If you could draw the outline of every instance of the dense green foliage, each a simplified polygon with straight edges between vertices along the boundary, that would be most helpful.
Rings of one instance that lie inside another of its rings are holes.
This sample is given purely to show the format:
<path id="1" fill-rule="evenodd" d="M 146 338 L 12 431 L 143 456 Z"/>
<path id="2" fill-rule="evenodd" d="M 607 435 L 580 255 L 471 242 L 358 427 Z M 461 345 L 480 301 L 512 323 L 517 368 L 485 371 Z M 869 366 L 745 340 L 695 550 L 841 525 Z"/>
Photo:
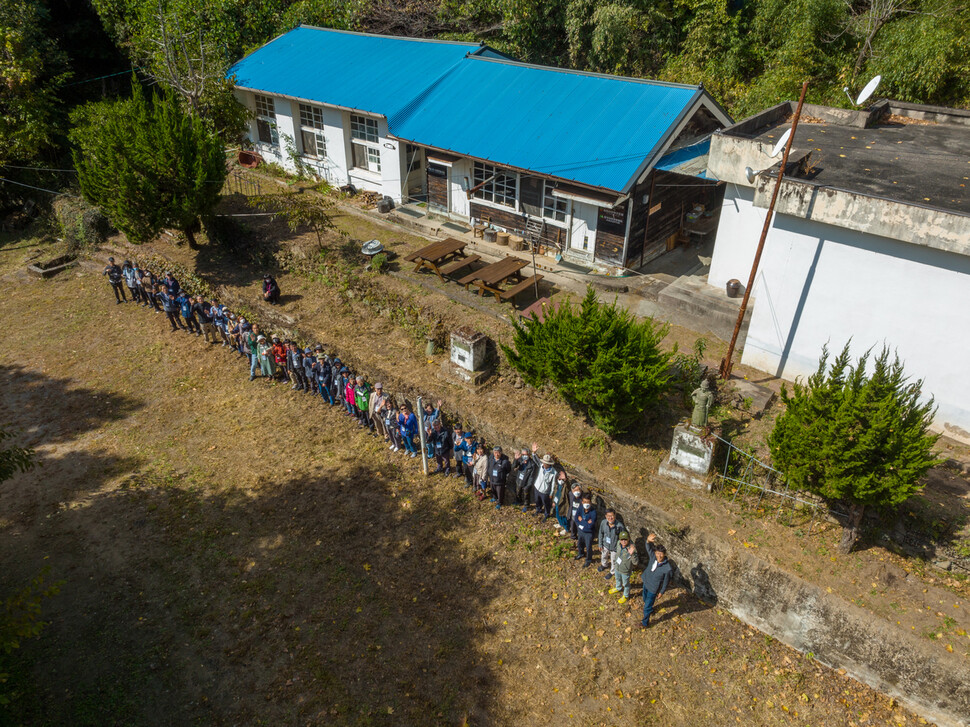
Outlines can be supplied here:
<path id="1" fill-rule="evenodd" d="M 160 93 L 150 103 L 138 82 L 134 82 L 131 100 L 97 104 L 82 109 L 74 116 L 77 124 L 72 132 L 75 165 L 82 191 L 87 199 L 104 210 L 113 224 L 135 242 L 148 241 L 166 227 L 180 229 L 194 245 L 193 229 L 200 217 L 210 211 L 217 201 L 226 173 L 225 157 L 221 141 L 199 117 L 185 111 L 171 93 Z"/>
<path id="2" fill-rule="evenodd" d="M 513 320 L 515 331 L 512 348 L 502 346 L 509 361 L 527 383 L 537 388 L 550 384 L 576 409 L 586 414 L 595 425 L 610 435 L 631 432 L 642 421 L 646 410 L 657 404 L 669 385 L 672 354 L 661 350 L 659 345 L 668 332 L 667 326 L 656 326 L 651 319 L 638 320 L 626 310 L 599 302 L 591 286 L 577 310 L 567 300 L 541 322 L 530 317 L 521 322 Z"/>
<path id="3" fill-rule="evenodd" d="M 937 461 L 931 451 L 939 435 L 930 434 L 929 428 L 935 409 L 933 400 L 922 401 L 921 381 L 909 382 L 898 356 L 891 361 L 889 350 L 885 348 L 872 362 L 870 374 L 868 352 L 852 367 L 848 343 L 829 369 L 827 351 L 823 351 L 817 371 L 804 383 L 796 381 L 790 394 L 783 386 L 781 397 L 785 407 L 769 437 L 769 445 L 775 465 L 794 487 L 818 494 L 830 502 L 849 507 L 850 513 L 844 550 L 851 549 L 865 506 L 896 507 L 921 489 L 921 479 Z"/>

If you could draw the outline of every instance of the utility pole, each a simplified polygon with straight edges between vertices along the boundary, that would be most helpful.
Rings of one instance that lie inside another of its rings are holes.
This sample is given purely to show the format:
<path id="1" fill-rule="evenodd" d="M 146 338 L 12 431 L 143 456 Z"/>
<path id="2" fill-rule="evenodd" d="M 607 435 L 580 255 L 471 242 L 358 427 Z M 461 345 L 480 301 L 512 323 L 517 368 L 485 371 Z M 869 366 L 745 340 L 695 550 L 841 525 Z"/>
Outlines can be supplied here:
<path id="1" fill-rule="evenodd" d="M 808 85 L 807 81 L 803 83 L 797 107 L 792 122 L 790 134 L 786 144 L 780 167 L 760 238 L 742 300 L 738 316 L 726 356 L 722 359 L 719 373 L 721 378 L 726 380 L 730 377 L 732 366 L 732 358 L 759 266 L 768 233 L 771 225 L 774 209 L 786 167 L 806 93 Z"/>

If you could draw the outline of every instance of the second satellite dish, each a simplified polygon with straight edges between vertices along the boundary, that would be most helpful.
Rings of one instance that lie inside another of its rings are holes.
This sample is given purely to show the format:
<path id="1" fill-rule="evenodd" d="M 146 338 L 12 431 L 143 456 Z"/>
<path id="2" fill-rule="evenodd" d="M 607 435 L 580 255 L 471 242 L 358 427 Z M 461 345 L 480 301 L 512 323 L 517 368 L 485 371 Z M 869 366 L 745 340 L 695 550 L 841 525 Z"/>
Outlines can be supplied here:
<path id="1" fill-rule="evenodd" d="M 854 101 L 849 93 L 849 89 L 847 86 L 843 89 L 850 101 L 857 106 L 861 105 L 870 98 L 877 88 L 881 81 L 881 75 L 877 75 L 867 83 Z"/>
<path id="2" fill-rule="evenodd" d="M 788 140 L 791 135 L 791 131 L 790 127 L 782 136 L 771 151 L 771 157 L 777 157 L 778 155 L 785 146 Z"/>

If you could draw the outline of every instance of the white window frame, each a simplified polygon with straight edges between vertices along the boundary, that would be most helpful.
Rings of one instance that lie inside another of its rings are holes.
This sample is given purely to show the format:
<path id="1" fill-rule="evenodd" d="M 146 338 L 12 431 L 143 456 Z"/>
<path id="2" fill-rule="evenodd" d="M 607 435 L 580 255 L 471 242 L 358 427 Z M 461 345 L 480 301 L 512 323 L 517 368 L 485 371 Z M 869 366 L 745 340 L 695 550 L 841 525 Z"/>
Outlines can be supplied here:
<path id="1" fill-rule="evenodd" d="M 323 160 L 327 155 L 327 147 L 324 129 L 323 111 L 322 107 L 299 103 L 301 142 L 303 156 Z M 312 142 L 313 146 L 312 150 L 308 148 L 307 139 Z"/>
<path id="2" fill-rule="evenodd" d="M 553 196 L 552 192 L 555 186 L 544 180 L 543 186 L 542 209 L 542 217 L 546 220 L 555 224 L 559 224 L 566 225 L 569 212 L 569 204 L 567 199 Z"/>
<path id="3" fill-rule="evenodd" d="M 473 197 L 495 205 L 513 209 L 517 209 L 518 174 L 509 170 L 504 170 L 483 162 L 474 161 L 473 166 L 473 180 L 472 185 L 477 188 L 473 194 Z"/>
<path id="4" fill-rule="evenodd" d="M 351 163 L 353 168 L 373 173 L 381 173 L 381 165 L 378 123 L 376 119 L 355 114 L 350 114 L 351 134 Z"/>
<path id="5" fill-rule="evenodd" d="M 279 145 L 279 136 L 276 119 L 274 99 L 270 96 L 259 94 L 254 94 L 255 107 L 257 127 L 256 141 L 260 144 L 274 147 L 278 149 Z M 270 141 L 262 140 L 260 124 L 266 124 L 270 137 Z"/>

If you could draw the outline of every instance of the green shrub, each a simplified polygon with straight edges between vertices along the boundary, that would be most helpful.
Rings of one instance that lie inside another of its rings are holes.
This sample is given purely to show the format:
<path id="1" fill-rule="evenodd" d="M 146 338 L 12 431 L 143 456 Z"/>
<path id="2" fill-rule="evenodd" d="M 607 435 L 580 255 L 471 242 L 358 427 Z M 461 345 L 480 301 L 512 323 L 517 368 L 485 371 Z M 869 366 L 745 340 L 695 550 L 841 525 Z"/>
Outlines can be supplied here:
<path id="1" fill-rule="evenodd" d="M 92 206 L 83 199 L 62 195 L 54 199 L 53 206 L 54 215 L 60 234 L 65 241 L 69 251 L 75 252 L 85 247 L 99 245 L 105 241 L 110 231 L 110 224 L 106 216 L 97 208 Z"/>
<path id="2" fill-rule="evenodd" d="M 599 302 L 590 286 L 581 305 L 576 310 L 567 300 L 541 322 L 533 318 L 513 322 L 515 331 L 512 348 L 502 346 L 507 358 L 527 383 L 537 388 L 550 384 L 576 409 L 587 415 L 595 425 L 611 436 L 629 432 L 642 423 L 644 411 L 657 404 L 670 385 L 670 366 L 673 354 L 660 350 L 660 344 L 669 329 L 666 325 L 658 326 L 650 319 L 638 320 L 626 310 Z"/>
<path id="3" fill-rule="evenodd" d="M 369 264 L 369 269 L 374 272 L 378 273 L 382 273 L 386 271 L 388 266 L 387 254 L 382 252 L 373 256 Z"/>
<path id="4" fill-rule="evenodd" d="M 909 382 L 898 356 L 891 362 L 886 347 L 873 362 L 871 375 L 866 373 L 869 351 L 852 368 L 848 343 L 828 370 L 828 351 L 824 348 L 817 371 L 804 383 L 796 381 L 790 394 L 784 385 L 780 396 L 786 408 L 777 420 L 768 441 L 774 464 L 794 487 L 812 492 L 848 510 L 840 550 L 847 554 L 855 543 L 866 506 L 895 507 L 923 488 L 919 480 L 938 462 L 931 451 L 938 437 L 928 432 L 935 410 L 933 399 L 922 401 L 921 381 Z"/>

